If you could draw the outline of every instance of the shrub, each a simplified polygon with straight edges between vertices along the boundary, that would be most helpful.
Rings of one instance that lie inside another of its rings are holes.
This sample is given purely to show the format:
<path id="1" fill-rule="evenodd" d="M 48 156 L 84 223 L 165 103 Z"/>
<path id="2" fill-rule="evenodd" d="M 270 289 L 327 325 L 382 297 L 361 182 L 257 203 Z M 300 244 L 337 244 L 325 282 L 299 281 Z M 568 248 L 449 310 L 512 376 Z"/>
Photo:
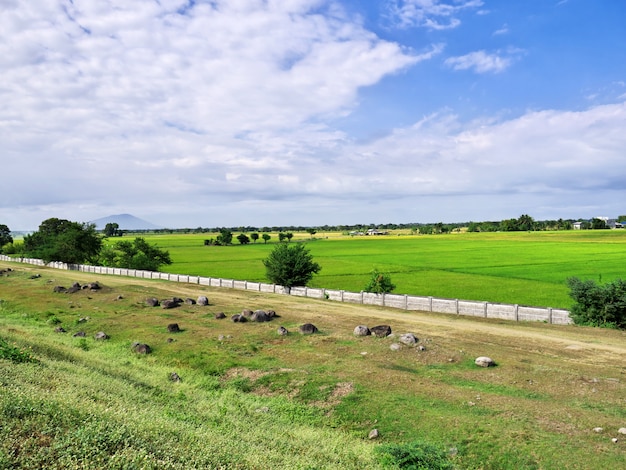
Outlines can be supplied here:
<path id="1" fill-rule="evenodd" d="M 376 448 L 380 463 L 384 466 L 390 468 L 417 470 L 450 470 L 454 468 L 452 464 L 449 460 L 445 451 L 428 443 L 418 442 L 411 443 L 382 445 Z"/>
<path id="2" fill-rule="evenodd" d="M 275 284 L 281 285 L 285 287 L 304 286 L 311 280 L 313 275 L 319 272 L 321 268 L 320 265 L 313 261 L 312 257 L 303 244 L 279 244 L 263 262 L 266 268 L 267 278 Z"/>
<path id="3" fill-rule="evenodd" d="M 8 360 L 15 363 L 37 362 L 36 358 L 28 351 L 24 349 L 21 349 L 16 346 L 9 344 L 7 341 L 0 337 L 0 359 Z"/>
<path id="4" fill-rule="evenodd" d="M 597 284 L 592 280 L 583 281 L 575 277 L 566 280 L 570 290 L 569 296 L 576 302 L 570 310 L 570 314 L 575 324 L 626 329 L 626 281 L 620 279 L 601 285 Z"/>
<path id="5" fill-rule="evenodd" d="M 369 283 L 364 289 L 365 292 L 378 293 L 389 293 L 393 291 L 396 286 L 392 283 L 389 275 L 384 273 L 380 273 L 376 268 L 371 273 L 371 277 Z"/>

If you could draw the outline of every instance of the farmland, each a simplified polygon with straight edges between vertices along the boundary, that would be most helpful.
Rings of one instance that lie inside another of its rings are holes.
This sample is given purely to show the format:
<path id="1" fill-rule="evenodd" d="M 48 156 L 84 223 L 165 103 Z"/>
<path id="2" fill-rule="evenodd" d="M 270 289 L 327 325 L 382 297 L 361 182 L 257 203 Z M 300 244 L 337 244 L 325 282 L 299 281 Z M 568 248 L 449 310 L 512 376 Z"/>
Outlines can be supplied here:
<path id="1" fill-rule="evenodd" d="M 1 262 L 14 270 L 0 279 L 0 339 L 16 349 L 0 354 L 0 468 L 113 468 L 340 469 L 381 468 L 375 452 L 380 444 L 423 442 L 442 450 L 458 469 L 618 468 L 623 461 L 624 443 L 617 431 L 626 425 L 624 349 L 624 331 L 529 323 L 518 323 L 413 312 L 408 313 L 376 307 L 113 276 L 102 276 Z M 395 333 L 415 332 L 423 349 L 404 347 L 397 351 L 390 350 L 393 338 L 355 337 L 351 330 L 357 325 L 389 324 Z M 237 323 L 213 318 L 216 312 L 239 313 L 244 308 L 274 309 L 281 317 L 269 323 Z M 147 307 L 145 298 L 197 297 L 201 293 L 211 298 L 209 307 L 186 305 L 170 310 Z M 52 286 L 74 283 L 100 282 L 102 290 L 55 294 Z M 134 340 L 151 344 L 153 353 L 142 357 L 131 352 Z M 311 337 L 297 334 L 297 326 L 312 321 L 321 331 Z M 474 366 L 474 357 L 488 354 L 498 366 L 486 369 Z M 176 321 L 183 329 L 170 340 L 166 325 Z M 111 336 L 106 342 L 93 339 L 99 330 Z M 275 333 L 280 324 L 292 333 L 282 337 Z M 381 435 L 376 441 L 366 438 L 375 427 Z M 174 370 L 183 378 L 179 383 L 168 379 Z M 87 333 L 85 338 L 72 337 L 79 329 Z M 67 333 L 54 332 L 62 326 Z"/>
<path id="2" fill-rule="evenodd" d="M 358 292 L 366 285 L 373 267 L 390 274 L 397 293 L 569 309 L 571 304 L 565 281 L 570 276 L 599 281 L 609 281 L 624 275 L 626 263 L 626 230 L 588 231 L 480 233 L 458 233 L 442 235 L 413 236 L 404 234 L 370 237 L 352 237 L 334 233 L 317 233 L 315 240 L 305 233 L 296 233 L 293 240 L 308 241 L 307 246 L 322 269 L 309 286 Z M 170 252 L 173 264 L 162 269 L 174 273 L 266 282 L 263 261 L 279 238 L 275 233 L 267 245 L 261 241 L 242 246 L 235 241 L 233 246 L 204 246 L 203 241 L 215 234 L 148 235 L 147 240 Z"/>

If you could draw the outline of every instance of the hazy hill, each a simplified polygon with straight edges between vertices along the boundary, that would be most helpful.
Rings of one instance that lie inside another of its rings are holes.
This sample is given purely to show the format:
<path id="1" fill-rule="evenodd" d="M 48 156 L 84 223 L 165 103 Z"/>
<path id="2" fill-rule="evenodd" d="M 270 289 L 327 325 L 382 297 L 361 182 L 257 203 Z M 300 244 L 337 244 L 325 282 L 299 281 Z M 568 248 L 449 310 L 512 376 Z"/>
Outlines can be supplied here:
<path id="1" fill-rule="evenodd" d="M 163 228 L 149 222 L 129 214 L 119 214 L 117 215 L 112 215 L 91 221 L 90 223 L 95 224 L 97 229 L 100 230 L 104 229 L 108 223 L 116 223 L 119 225 L 119 229 L 124 230 L 151 230 Z"/>

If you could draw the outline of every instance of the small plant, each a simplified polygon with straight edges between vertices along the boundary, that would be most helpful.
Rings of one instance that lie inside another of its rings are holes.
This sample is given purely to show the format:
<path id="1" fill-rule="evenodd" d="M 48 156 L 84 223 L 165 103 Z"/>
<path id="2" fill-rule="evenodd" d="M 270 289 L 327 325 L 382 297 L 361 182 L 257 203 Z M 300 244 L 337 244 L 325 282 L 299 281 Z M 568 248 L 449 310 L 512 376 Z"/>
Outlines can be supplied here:
<path id="1" fill-rule="evenodd" d="M 59 319 L 59 318 L 54 315 L 53 315 L 46 321 L 51 325 L 57 325 L 63 322 Z"/>
<path id="2" fill-rule="evenodd" d="M 392 283 L 389 275 L 384 273 L 379 272 L 376 268 L 371 273 L 371 277 L 368 285 L 364 289 L 365 292 L 378 293 L 389 293 L 393 291 L 396 286 Z"/>
<path id="3" fill-rule="evenodd" d="M 445 451 L 431 444 L 420 442 L 413 442 L 411 443 L 383 445 L 375 449 L 381 464 L 386 467 L 391 468 L 417 470 L 451 470 L 454 468 L 452 464 L 449 460 Z"/>
<path id="4" fill-rule="evenodd" d="M 15 363 L 28 363 L 37 362 L 36 358 L 32 354 L 31 352 L 25 349 L 10 344 L 4 339 L 0 337 L 0 359 L 8 360 Z"/>

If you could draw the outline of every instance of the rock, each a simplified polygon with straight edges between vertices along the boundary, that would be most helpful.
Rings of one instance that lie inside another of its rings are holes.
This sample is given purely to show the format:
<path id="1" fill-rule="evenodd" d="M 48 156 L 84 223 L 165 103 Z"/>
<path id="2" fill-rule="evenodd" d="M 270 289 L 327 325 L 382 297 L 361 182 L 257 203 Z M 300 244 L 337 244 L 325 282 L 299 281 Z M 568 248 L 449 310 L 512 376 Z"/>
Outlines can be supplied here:
<path id="1" fill-rule="evenodd" d="M 593 431 L 597 433 L 601 433 L 605 430 L 601 427 L 596 427 L 592 429 L 594 430 Z"/>
<path id="2" fill-rule="evenodd" d="M 278 316 L 274 310 L 267 310 L 267 315 L 271 318 L 269 319 L 275 318 L 279 317 Z"/>
<path id="3" fill-rule="evenodd" d="M 618 432 L 618 434 L 626 435 L 626 427 L 621 427 L 623 428 L 619 428 L 617 432 Z"/>
<path id="4" fill-rule="evenodd" d="M 409 346 L 413 346 L 419 341 L 417 337 L 412 333 L 406 333 L 399 336 L 398 340 L 399 342 L 405 345 Z"/>
<path id="5" fill-rule="evenodd" d="M 378 325 L 380 326 L 375 326 L 370 329 L 372 334 L 373 334 L 377 337 L 379 337 L 383 338 L 389 336 L 392 332 L 391 327 L 387 325 Z"/>
<path id="6" fill-rule="evenodd" d="M 219 312 L 214 315 L 215 319 L 222 319 L 226 318 L 226 316 L 224 312 Z"/>
<path id="7" fill-rule="evenodd" d="M 82 331 L 80 331 L 76 333 L 72 336 L 75 337 L 86 337 L 86 333 Z"/>
<path id="8" fill-rule="evenodd" d="M 480 356 L 475 359 L 475 363 L 477 366 L 484 367 L 491 367 L 496 365 L 494 361 L 489 357 L 484 356 Z"/>
<path id="9" fill-rule="evenodd" d="M 247 322 L 247 318 L 245 316 L 238 314 L 236 314 L 232 316 L 231 319 L 233 322 L 239 322 L 244 323 L 242 322 Z"/>
<path id="10" fill-rule="evenodd" d="M 171 338 L 167 338 L 167 342 L 170 343 L 174 342 L 175 341 L 174 339 L 170 337 Z"/>
<path id="11" fill-rule="evenodd" d="M 420 351 L 425 351 L 426 349 L 423 345 L 419 345 L 417 349 Z"/>
<path id="12" fill-rule="evenodd" d="M 277 329 L 277 334 L 283 336 L 288 335 L 289 332 L 288 331 L 285 327 L 281 326 Z"/>
<path id="13" fill-rule="evenodd" d="M 179 303 L 176 298 L 172 298 L 174 299 L 167 299 L 162 301 L 160 306 L 164 309 L 168 309 L 175 308 L 179 306 Z"/>
<path id="14" fill-rule="evenodd" d="M 72 285 L 66 292 L 71 294 L 74 293 L 75 293 L 81 290 L 81 287 L 79 283 L 76 282 L 72 284 Z"/>
<path id="15" fill-rule="evenodd" d="M 191 298 L 186 298 L 185 301 L 186 304 L 190 305 L 194 305 L 196 304 L 196 300 L 195 300 Z"/>
<path id="16" fill-rule="evenodd" d="M 172 324 L 168 324 L 167 328 L 168 332 L 172 333 L 176 333 L 181 332 L 181 329 L 180 329 L 178 324 L 176 323 L 170 323 Z"/>
<path id="17" fill-rule="evenodd" d="M 380 435 L 378 429 L 373 429 L 369 432 L 368 437 L 370 440 L 377 439 Z"/>
<path id="18" fill-rule="evenodd" d="M 89 317 L 81 317 L 80 319 L 79 317 L 78 323 L 83 323 L 88 321 L 89 319 Z"/>
<path id="19" fill-rule="evenodd" d="M 306 324 L 299 326 L 299 330 L 301 334 L 313 334 L 319 332 L 318 328 L 314 325 L 310 323 L 306 323 Z"/>
<path id="20" fill-rule="evenodd" d="M 53 292 L 58 293 L 66 293 L 68 289 L 62 286 L 56 286 L 53 288 Z"/>
<path id="21" fill-rule="evenodd" d="M 356 336 L 366 336 L 371 335 L 371 333 L 370 329 L 366 326 L 362 325 L 357 325 L 352 333 Z"/>
<path id="22" fill-rule="evenodd" d="M 205 306 L 209 305 L 209 301 L 207 297 L 205 296 L 199 296 L 197 300 L 197 304 L 201 306 Z"/>
<path id="23" fill-rule="evenodd" d="M 151 307 L 155 307 L 160 305 L 160 304 L 159 300 L 153 297 L 146 299 L 146 304 Z"/>
<path id="24" fill-rule="evenodd" d="M 132 344 L 132 350 L 137 353 L 140 354 L 150 354 L 152 351 L 149 345 L 141 343 L 136 342 Z"/>
<path id="25" fill-rule="evenodd" d="M 170 380 L 174 382 L 179 382 L 182 380 L 179 375 L 175 372 L 171 372 L 173 373 L 170 373 Z"/>
<path id="26" fill-rule="evenodd" d="M 618 443 L 620 441 L 616 438 L 613 438 L 610 440 L 614 443 Z"/>
<path id="27" fill-rule="evenodd" d="M 67 331 L 64 328 L 59 326 L 60 327 L 56 327 L 54 331 L 58 333 L 64 333 Z"/>
<path id="28" fill-rule="evenodd" d="M 264 310 L 256 310 L 251 317 L 250 316 L 251 321 L 260 322 L 266 322 L 271 320 L 271 319 Z"/>
<path id="29" fill-rule="evenodd" d="M 248 309 L 244 309 L 241 313 L 240 315 L 246 318 L 251 318 L 253 314 L 253 311 Z"/>
<path id="30" fill-rule="evenodd" d="M 103 331 L 99 331 L 101 332 L 96 333 L 95 338 L 97 340 L 105 340 L 109 339 L 109 336 L 105 333 Z"/>
<path id="31" fill-rule="evenodd" d="M 393 343 L 390 345 L 390 349 L 393 351 L 397 351 L 401 349 L 401 345 L 398 343 Z"/>
<path id="32" fill-rule="evenodd" d="M 101 287 L 98 282 L 92 282 L 88 284 L 83 286 L 83 289 L 87 288 L 93 291 L 100 290 L 101 288 Z"/>

